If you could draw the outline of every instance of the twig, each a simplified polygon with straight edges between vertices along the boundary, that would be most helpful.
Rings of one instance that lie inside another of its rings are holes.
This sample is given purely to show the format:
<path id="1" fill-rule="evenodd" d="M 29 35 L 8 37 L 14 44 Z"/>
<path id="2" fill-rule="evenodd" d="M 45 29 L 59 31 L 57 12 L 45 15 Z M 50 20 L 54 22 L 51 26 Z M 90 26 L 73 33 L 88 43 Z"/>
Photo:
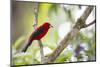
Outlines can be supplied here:
<path id="1" fill-rule="evenodd" d="M 35 21 L 33 26 L 35 30 L 36 30 L 38 22 L 38 10 L 39 12 L 38 8 L 39 10 L 38 6 L 39 8 L 38 3 L 34 3 L 34 9 L 35 17 L 34 15 Z M 39 45 L 40 49 L 41 61 L 42 64 L 44 61 L 44 57 L 45 59 L 43 49 L 43 45 L 41 40 L 38 40 Z"/>
<path id="2" fill-rule="evenodd" d="M 75 25 L 72 30 L 68 33 L 68 36 L 67 34 L 61 42 L 60 42 L 59 46 L 55 49 L 51 55 L 47 57 L 44 63 L 53 63 L 55 60 L 60 54 L 68 45 L 70 42 L 74 37 L 75 36 L 76 36 L 78 32 L 79 32 L 81 28 L 83 28 L 84 25 L 87 18 L 90 14 L 92 12 L 93 8 L 92 6 L 88 6 L 83 14 L 77 21 Z"/>
<path id="3" fill-rule="evenodd" d="M 86 25 L 82 28 L 85 28 L 95 23 L 96 23 L 96 18 L 95 20 L 88 24 L 84 24 Z"/>
<path id="4" fill-rule="evenodd" d="M 38 23 L 38 11 L 39 7 L 38 9 L 38 3 L 34 3 L 34 21 L 35 19 L 34 24 L 33 26 L 35 30 L 36 30 Z"/>
<path id="5" fill-rule="evenodd" d="M 38 40 L 38 41 L 40 48 L 41 59 L 41 63 L 44 63 L 45 59 L 44 61 L 45 58 L 44 57 L 43 46 L 41 40 Z"/>

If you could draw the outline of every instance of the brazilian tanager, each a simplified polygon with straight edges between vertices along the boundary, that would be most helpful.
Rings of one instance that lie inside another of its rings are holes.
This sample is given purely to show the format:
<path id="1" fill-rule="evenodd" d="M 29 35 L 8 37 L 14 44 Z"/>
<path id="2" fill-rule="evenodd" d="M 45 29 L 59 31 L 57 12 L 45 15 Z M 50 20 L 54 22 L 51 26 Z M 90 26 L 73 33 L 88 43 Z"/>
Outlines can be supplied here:
<path id="1" fill-rule="evenodd" d="M 23 48 L 22 52 L 26 52 L 27 48 L 30 46 L 34 39 L 35 40 L 39 40 L 44 37 L 50 28 L 53 27 L 50 23 L 46 22 L 44 24 L 39 27 L 33 32 L 32 33 L 28 40 L 28 42 L 24 49 Z"/>

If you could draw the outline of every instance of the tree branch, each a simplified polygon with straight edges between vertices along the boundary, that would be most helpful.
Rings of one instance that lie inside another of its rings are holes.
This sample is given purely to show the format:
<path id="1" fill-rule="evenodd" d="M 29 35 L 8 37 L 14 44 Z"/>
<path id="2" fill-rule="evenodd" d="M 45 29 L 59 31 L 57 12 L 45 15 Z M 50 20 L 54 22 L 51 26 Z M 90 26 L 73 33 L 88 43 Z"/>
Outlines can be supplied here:
<path id="1" fill-rule="evenodd" d="M 36 30 L 38 22 L 38 14 L 39 8 L 38 3 L 34 3 L 34 12 L 35 14 L 34 19 L 35 17 L 34 25 L 33 26 L 35 30 Z M 38 40 L 39 45 L 40 49 L 41 61 L 41 63 L 43 63 L 45 58 L 44 55 L 43 49 L 43 45 L 41 40 Z"/>
<path id="2" fill-rule="evenodd" d="M 34 3 L 34 7 L 33 5 L 34 9 L 34 20 L 35 18 L 34 25 L 33 26 L 35 30 L 36 30 L 38 23 L 38 3 Z"/>
<path id="3" fill-rule="evenodd" d="M 84 27 L 85 23 L 85 22 L 87 18 L 90 14 L 92 12 L 93 8 L 92 6 L 88 6 L 83 14 L 77 21 L 75 25 L 72 30 L 68 33 L 69 34 L 65 36 L 63 40 L 59 43 L 59 47 L 58 45 L 57 47 L 50 56 L 47 57 L 44 63 L 53 63 L 55 60 L 60 54 L 68 45 L 70 42 L 74 37 L 74 36 L 78 35 L 77 34 L 80 30 L 80 29 Z"/>
<path id="4" fill-rule="evenodd" d="M 86 25 L 82 28 L 85 28 L 95 23 L 96 23 L 96 18 L 95 20 L 88 24 L 84 24 Z"/>
<path id="5" fill-rule="evenodd" d="M 40 40 L 38 40 L 38 41 L 40 47 L 40 51 L 41 59 L 41 63 L 44 63 L 45 60 L 43 59 L 45 59 L 43 49 L 42 41 Z"/>
<path id="6" fill-rule="evenodd" d="M 92 11 L 93 10 L 93 6 L 88 6 L 85 11 L 80 18 L 85 21 L 86 21 L 86 20 Z"/>

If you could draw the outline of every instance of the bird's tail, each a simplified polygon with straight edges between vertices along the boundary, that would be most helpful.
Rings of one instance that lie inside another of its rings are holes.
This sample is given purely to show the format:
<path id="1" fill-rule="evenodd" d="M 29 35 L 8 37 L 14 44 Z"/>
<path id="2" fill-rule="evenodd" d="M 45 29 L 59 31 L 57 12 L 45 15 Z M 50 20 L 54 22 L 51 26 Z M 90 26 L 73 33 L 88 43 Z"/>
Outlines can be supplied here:
<path id="1" fill-rule="evenodd" d="M 31 44 L 32 42 L 33 41 L 29 41 L 22 51 L 22 52 L 26 52 L 26 51 Z"/>

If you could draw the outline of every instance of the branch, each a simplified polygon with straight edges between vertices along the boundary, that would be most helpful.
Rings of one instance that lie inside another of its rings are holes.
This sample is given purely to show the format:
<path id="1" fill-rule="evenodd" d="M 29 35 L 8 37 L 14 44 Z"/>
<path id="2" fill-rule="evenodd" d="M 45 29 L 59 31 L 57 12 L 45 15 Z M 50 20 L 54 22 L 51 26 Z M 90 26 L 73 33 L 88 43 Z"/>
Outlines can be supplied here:
<path id="1" fill-rule="evenodd" d="M 82 16 L 78 19 L 75 25 L 72 30 L 68 33 L 68 36 L 67 34 L 61 42 L 60 42 L 59 46 L 55 49 L 51 55 L 47 57 L 44 63 L 53 63 L 56 59 L 61 53 L 68 45 L 70 42 L 77 34 L 80 30 L 82 27 L 83 29 L 83 27 L 88 16 L 89 16 L 93 9 L 93 7 L 89 6 L 89 8 L 88 6 Z"/>
<path id="2" fill-rule="evenodd" d="M 35 30 L 36 30 L 38 22 L 38 3 L 34 3 L 34 20 L 35 18 L 34 25 L 33 26 Z"/>
<path id="3" fill-rule="evenodd" d="M 92 11 L 93 10 L 93 6 L 88 6 L 83 14 L 80 18 L 85 21 L 86 21 L 86 20 Z"/>
<path id="4" fill-rule="evenodd" d="M 41 59 L 41 63 L 44 63 L 45 59 L 44 61 L 45 58 L 44 57 L 43 47 L 42 42 L 43 41 L 39 40 L 38 41 L 40 48 Z"/>
<path id="5" fill-rule="evenodd" d="M 36 30 L 38 22 L 38 8 L 39 10 L 38 6 L 39 8 L 38 3 L 34 3 L 34 9 L 35 17 L 34 15 L 35 21 L 33 26 L 35 30 Z M 38 40 L 39 45 L 40 49 L 41 61 L 41 63 L 43 63 L 45 58 L 44 55 L 43 49 L 43 45 L 41 40 Z"/>
<path id="6" fill-rule="evenodd" d="M 82 28 L 85 28 L 89 26 L 94 24 L 95 22 L 96 24 L 96 18 L 95 20 L 88 24 L 84 24 L 86 25 Z"/>

